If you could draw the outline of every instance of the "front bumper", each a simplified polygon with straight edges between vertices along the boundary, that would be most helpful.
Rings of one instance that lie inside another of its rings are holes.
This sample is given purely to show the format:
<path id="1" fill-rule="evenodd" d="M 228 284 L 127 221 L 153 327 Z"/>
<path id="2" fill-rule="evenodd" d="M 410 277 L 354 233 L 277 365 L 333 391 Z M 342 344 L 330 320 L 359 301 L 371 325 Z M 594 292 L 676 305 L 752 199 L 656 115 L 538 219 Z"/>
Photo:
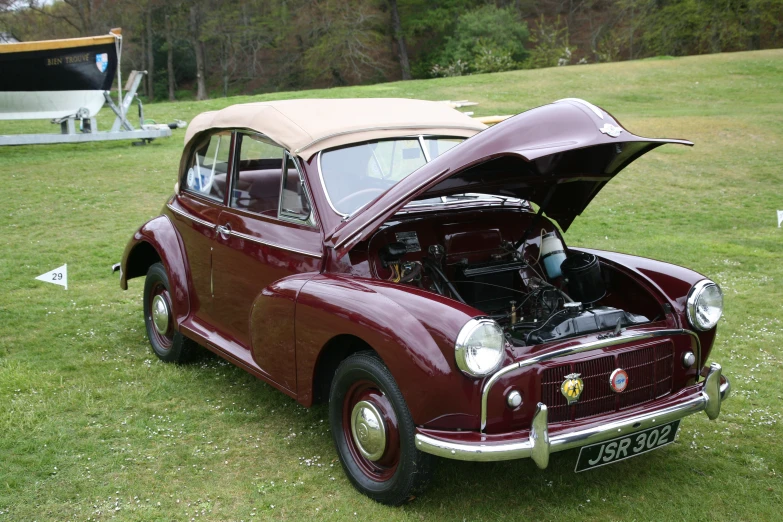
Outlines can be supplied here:
<path id="1" fill-rule="evenodd" d="M 530 458 L 542 469 L 547 467 L 550 454 L 607 440 L 666 423 L 703 411 L 713 420 L 719 416 L 721 404 L 730 394 L 730 381 L 725 377 L 719 364 L 713 362 L 704 381 L 662 402 L 656 402 L 654 407 L 630 415 L 618 416 L 609 422 L 595 423 L 572 429 L 563 429 L 549 433 L 547 406 L 539 402 L 530 431 L 512 440 L 505 436 L 486 435 L 474 432 L 435 432 L 428 430 L 418 430 L 415 439 L 417 449 L 440 457 L 469 461 L 497 461 Z"/>

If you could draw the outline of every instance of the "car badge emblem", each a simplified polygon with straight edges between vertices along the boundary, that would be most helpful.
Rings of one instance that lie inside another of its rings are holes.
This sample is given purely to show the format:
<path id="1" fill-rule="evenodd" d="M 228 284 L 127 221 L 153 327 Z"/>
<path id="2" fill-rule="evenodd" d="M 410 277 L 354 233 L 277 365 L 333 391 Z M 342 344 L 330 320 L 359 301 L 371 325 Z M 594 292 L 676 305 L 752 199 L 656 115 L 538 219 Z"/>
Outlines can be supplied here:
<path id="1" fill-rule="evenodd" d="M 613 125 L 609 123 L 605 123 L 601 128 L 599 128 L 600 132 L 606 134 L 611 137 L 615 138 L 619 136 L 623 131 L 621 127 Z"/>
<path id="2" fill-rule="evenodd" d="M 583 381 L 580 377 L 581 374 L 577 373 L 573 373 L 565 376 L 565 379 L 561 385 L 561 392 L 567 400 L 569 405 L 576 403 L 581 395 L 584 387 Z"/>
<path id="3" fill-rule="evenodd" d="M 628 384 L 628 375 L 626 371 L 620 368 L 616 368 L 610 375 L 610 386 L 612 390 L 618 393 L 623 392 L 627 388 Z"/>

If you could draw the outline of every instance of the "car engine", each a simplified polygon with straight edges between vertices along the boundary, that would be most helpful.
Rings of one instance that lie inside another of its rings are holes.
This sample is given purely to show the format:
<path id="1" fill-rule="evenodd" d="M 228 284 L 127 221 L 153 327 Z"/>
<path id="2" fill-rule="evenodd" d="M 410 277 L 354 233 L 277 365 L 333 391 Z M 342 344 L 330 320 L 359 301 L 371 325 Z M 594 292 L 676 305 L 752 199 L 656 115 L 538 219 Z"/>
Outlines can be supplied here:
<path id="1" fill-rule="evenodd" d="M 480 310 L 500 324 L 510 341 L 520 345 L 533 345 L 586 334 L 606 331 L 610 334 L 625 327 L 651 322 L 646 316 L 601 303 L 608 291 L 601 264 L 595 255 L 566 249 L 554 231 L 547 234 L 542 230 L 537 246 L 519 245 L 506 241 L 486 260 L 454 259 L 442 244 L 432 244 L 415 259 L 409 259 L 410 245 L 402 242 L 387 243 L 379 249 L 378 256 L 382 268 L 391 272 L 388 281 L 413 284 L 455 299 Z"/>

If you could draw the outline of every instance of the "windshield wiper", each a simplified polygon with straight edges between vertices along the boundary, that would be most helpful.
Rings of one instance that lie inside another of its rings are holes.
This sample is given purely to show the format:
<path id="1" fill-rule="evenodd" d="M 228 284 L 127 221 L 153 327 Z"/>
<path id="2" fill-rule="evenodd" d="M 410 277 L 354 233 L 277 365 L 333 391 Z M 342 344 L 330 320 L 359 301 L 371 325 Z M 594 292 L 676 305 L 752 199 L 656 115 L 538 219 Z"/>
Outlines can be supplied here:
<path id="1" fill-rule="evenodd" d="M 491 200 L 500 201 L 502 205 L 510 200 L 519 201 L 519 199 L 515 198 L 495 195 L 475 193 L 468 194 L 458 194 L 454 195 L 437 197 L 411 201 L 402 208 L 411 208 L 419 206 L 444 205 L 448 205 L 451 203 L 457 203 L 463 201 L 484 201 Z"/>
<path id="2" fill-rule="evenodd" d="M 475 199 L 479 199 L 481 196 L 474 194 L 459 194 L 455 195 L 447 196 L 442 196 L 441 201 L 445 203 L 449 200 Z"/>
<path id="3" fill-rule="evenodd" d="M 450 200 L 478 200 L 491 199 L 500 200 L 504 203 L 510 199 L 517 199 L 503 196 L 487 194 L 479 193 L 469 193 L 467 194 L 459 194 L 448 196 L 444 196 L 440 198 L 442 202 L 446 203 Z"/>

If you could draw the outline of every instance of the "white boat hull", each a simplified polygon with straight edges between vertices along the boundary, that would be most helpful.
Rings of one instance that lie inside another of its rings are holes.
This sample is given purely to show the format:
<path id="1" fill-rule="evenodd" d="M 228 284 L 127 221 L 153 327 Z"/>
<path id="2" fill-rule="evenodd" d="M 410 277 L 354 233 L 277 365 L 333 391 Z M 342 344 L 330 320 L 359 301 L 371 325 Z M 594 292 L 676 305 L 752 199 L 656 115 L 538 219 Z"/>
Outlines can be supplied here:
<path id="1" fill-rule="evenodd" d="M 0 92 L 0 120 L 51 119 L 60 118 L 75 114 L 82 108 L 86 109 L 91 117 L 98 113 L 105 103 L 104 91 L 98 90 L 73 90 L 71 91 L 38 91 L 28 92 L 12 91 Z"/>

